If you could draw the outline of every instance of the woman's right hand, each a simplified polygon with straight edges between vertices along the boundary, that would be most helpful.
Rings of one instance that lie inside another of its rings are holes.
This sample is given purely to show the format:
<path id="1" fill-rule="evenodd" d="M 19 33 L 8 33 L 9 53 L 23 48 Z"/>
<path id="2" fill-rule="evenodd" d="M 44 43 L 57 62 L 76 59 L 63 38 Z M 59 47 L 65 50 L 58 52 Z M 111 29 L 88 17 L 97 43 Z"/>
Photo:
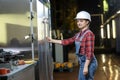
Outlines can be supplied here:
<path id="1" fill-rule="evenodd" d="M 46 38 L 46 39 L 48 42 L 60 44 L 62 43 L 61 40 L 51 39 L 53 38 L 47 37 Z"/>
<path id="2" fill-rule="evenodd" d="M 46 37 L 46 39 L 48 42 L 52 42 L 52 39 L 50 37 Z"/>

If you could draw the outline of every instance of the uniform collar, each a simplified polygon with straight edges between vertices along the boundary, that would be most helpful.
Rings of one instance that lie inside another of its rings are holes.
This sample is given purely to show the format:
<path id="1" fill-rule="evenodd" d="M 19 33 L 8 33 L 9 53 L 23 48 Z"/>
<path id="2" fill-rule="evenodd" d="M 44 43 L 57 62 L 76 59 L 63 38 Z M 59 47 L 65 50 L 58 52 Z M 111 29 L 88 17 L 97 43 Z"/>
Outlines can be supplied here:
<path id="1" fill-rule="evenodd" d="M 83 31 L 81 29 L 80 34 L 81 35 L 87 31 L 88 30 L 90 29 L 88 28 Z"/>

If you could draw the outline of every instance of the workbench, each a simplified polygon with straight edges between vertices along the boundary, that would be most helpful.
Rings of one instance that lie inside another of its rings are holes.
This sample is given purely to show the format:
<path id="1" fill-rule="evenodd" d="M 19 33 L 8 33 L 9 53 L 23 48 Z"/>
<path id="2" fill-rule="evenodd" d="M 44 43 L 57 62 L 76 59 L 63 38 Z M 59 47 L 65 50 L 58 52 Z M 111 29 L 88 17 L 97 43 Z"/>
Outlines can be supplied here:
<path id="1" fill-rule="evenodd" d="M 10 73 L 4 75 L 0 75 L 0 80 L 35 80 L 35 67 L 36 63 L 30 63 L 32 64 L 27 64 L 16 66 L 14 70 L 10 71 Z"/>

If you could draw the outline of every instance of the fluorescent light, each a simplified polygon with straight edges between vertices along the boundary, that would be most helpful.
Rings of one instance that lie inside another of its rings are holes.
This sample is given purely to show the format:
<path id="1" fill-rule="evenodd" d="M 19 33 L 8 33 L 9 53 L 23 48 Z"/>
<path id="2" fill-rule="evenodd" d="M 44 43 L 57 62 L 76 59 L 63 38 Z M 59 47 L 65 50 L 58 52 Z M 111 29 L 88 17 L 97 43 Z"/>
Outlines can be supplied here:
<path id="1" fill-rule="evenodd" d="M 112 29 L 113 37 L 115 40 L 116 36 L 116 27 L 115 20 L 112 20 Z"/>
<path id="2" fill-rule="evenodd" d="M 103 27 L 105 26 L 101 25 L 100 28 L 101 26 L 101 37 L 103 40 L 104 36 L 104 31 Z"/>
<path id="3" fill-rule="evenodd" d="M 104 31 L 102 27 L 101 29 L 101 37 L 103 40 L 104 36 Z"/>
<path id="4" fill-rule="evenodd" d="M 107 24 L 107 38 L 110 39 L 110 26 L 111 25 Z"/>
<path id="5" fill-rule="evenodd" d="M 116 12 L 119 14 L 120 12 L 120 10 Z"/>

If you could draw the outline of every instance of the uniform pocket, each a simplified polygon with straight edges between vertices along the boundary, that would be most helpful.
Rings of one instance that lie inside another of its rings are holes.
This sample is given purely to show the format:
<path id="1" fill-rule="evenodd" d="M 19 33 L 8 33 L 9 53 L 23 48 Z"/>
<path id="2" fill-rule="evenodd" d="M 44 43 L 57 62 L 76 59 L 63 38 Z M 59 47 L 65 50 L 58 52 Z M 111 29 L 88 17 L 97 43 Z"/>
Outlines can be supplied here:
<path id="1" fill-rule="evenodd" d="M 87 61 L 86 60 L 86 58 L 83 54 L 81 57 L 80 55 L 80 60 L 83 62 Z"/>

